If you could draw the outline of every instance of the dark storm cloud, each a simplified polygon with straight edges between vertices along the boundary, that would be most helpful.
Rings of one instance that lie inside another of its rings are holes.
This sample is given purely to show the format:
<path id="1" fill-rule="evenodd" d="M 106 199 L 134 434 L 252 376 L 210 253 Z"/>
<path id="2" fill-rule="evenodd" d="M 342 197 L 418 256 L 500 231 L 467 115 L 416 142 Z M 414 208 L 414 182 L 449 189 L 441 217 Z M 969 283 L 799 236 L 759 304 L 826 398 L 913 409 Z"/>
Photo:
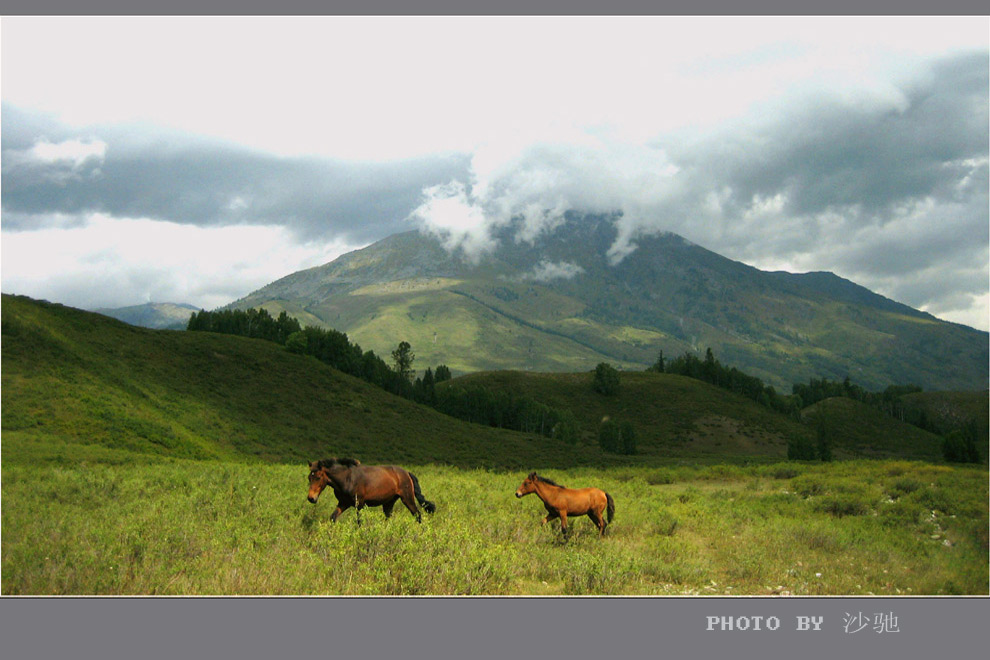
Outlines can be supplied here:
<path id="1" fill-rule="evenodd" d="M 246 224 L 282 225 L 291 228 L 301 240 L 340 238 L 353 243 L 370 242 L 405 228 L 404 219 L 419 201 L 421 189 L 463 174 L 468 164 L 465 156 L 440 156 L 386 163 L 352 163 L 312 157 L 278 157 L 215 141 L 141 125 L 90 127 L 75 131 L 48 118 L 3 105 L 3 205 L 5 230 L 31 230 L 59 215 L 68 217 L 97 212 L 119 217 L 139 217 L 203 226 Z M 81 161 L 42 159 L 36 157 L 37 145 L 60 145 L 73 139 L 84 145 L 105 144 L 104 155 Z"/>

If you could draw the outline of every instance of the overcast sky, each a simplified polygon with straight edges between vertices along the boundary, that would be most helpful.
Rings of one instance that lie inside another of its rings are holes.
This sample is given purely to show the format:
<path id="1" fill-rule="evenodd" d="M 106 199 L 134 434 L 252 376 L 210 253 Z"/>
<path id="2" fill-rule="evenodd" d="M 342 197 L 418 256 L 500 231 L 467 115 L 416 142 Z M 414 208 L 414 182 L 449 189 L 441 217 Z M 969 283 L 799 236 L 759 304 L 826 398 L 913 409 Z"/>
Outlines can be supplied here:
<path id="1" fill-rule="evenodd" d="M 2 121 L 2 290 L 89 308 L 171 301 L 214 309 L 289 273 L 319 264 L 396 232 L 419 227 L 437 233 L 450 247 L 480 258 L 492 245 L 492 228 L 523 216 L 518 240 L 534 240 L 569 210 L 622 213 L 613 260 L 624 258 L 642 234 L 670 230 L 716 252 L 767 270 L 827 270 L 939 317 L 986 330 L 990 324 L 990 227 L 988 189 L 990 19 L 978 18 L 431 18 L 57 18 L 3 18 L 0 26 Z"/>

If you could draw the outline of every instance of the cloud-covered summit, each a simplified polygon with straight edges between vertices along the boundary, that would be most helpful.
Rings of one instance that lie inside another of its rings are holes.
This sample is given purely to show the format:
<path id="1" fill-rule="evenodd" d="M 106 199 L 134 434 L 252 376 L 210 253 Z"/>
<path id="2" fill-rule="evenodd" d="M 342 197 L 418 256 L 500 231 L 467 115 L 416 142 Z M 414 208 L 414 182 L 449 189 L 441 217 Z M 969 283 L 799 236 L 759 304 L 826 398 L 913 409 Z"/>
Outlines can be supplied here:
<path id="1" fill-rule="evenodd" d="M 670 230 L 722 254 L 766 269 L 830 270 L 911 305 L 937 314 L 966 308 L 988 292 L 988 64 L 986 52 L 942 58 L 892 86 L 831 93 L 819 90 L 757 107 L 751 114 L 706 132 L 680 130 L 640 143 L 628 142 L 604 132 L 565 142 L 545 142 L 473 155 L 470 176 L 424 190 L 424 201 L 410 216 L 424 228 L 473 257 L 494 249 L 500 228 L 517 227 L 515 241 L 531 241 L 559 225 L 566 210 L 613 215 L 619 232 L 610 254 L 618 262 L 636 247 L 636 237 Z"/>

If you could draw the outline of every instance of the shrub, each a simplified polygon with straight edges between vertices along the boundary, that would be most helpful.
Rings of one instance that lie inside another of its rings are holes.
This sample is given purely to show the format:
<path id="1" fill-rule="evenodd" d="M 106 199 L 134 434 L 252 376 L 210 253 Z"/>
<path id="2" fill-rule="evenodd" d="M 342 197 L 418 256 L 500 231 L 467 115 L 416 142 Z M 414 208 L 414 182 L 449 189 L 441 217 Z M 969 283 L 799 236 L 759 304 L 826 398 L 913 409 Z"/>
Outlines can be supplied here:
<path id="1" fill-rule="evenodd" d="M 651 530 L 654 535 L 665 536 L 673 536 L 677 527 L 678 523 L 677 519 L 665 512 L 658 513 L 657 520 L 652 521 Z"/>
<path id="2" fill-rule="evenodd" d="M 905 500 L 916 502 L 930 511 L 935 510 L 948 514 L 952 513 L 952 504 L 949 497 L 940 489 L 936 489 L 931 487 L 923 487 L 906 496 Z"/>
<path id="3" fill-rule="evenodd" d="M 800 475 L 802 473 L 794 467 L 790 466 L 777 466 L 770 472 L 771 476 L 776 479 L 791 479 Z"/>
<path id="4" fill-rule="evenodd" d="M 580 437 L 580 428 L 577 420 L 573 413 L 568 410 L 557 411 L 558 420 L 552 430 L 552 437 L 571 445 L 577 445 Z"/>
<path id="5" fill-rule="evenodd" d="M 629 422 L 622 422 L 620 433 L 621 441 L 621 453 L 627 455 L 634 455 L 636 452 L 636 446 L 635 431 L 633 425 Z"/>
<path id="6" fill-rule="evenodd" d="M 606 452 L 613 453 L 619 453 L 621 446 L 621 430 L 618 424 L 611 420 L 604 420 L 599 427 L 598 442 L 601 449 Z"/>
<path id="7" fill-rule="evenodd" d="M 646 476 L 646 482 L 650 485 L 666 485 L 673 484 L 675 481 L 672 473 L 668 470 L 661 470 L 651 473 Z"/>
<path id="8" fill-rule="evenodd" d="M 619 373 L 615 368 L 606 363 L 599 363 L 594 371 L 593 388 L 595 391 L 607 396 L 613 395 L 617 393 L 619 386 Z"/>
<path id="9" fill-rule="evenodd" d="M 636 453 L 635 432 L 631 423 L 627 422 L 620 424 L 612 420 L 606 419 L 600 424 L 598 440 L 599 445 L 603 451 L 618 454 L 631 455 Z"/>
<path id="10" fill-rule="evenodd" d="M 806 461 L 815 460 L 816 456 L 816 449 L 813 443 L 809 440 L 805 438 L 795 438 L 793 437 L 788 440 L 787 456 L 788 460 L 802 460 Z"/>
<path id="11" fill-rule="evenodd" d="M 956 430 L 945 436 L 942 447 L 943 457 L 946 462 L 967 463 L 980 463 L 980 456 L 976 446 L 975 438 L 968 432 L 961 430 Z"/>
<path id="12" fill-rule="evenodd" d="M 290 352 L 298 354 L 304 354 L 308 349 L 308 343 L 306 335 L 301 331 L 291 333 L 288 337 L 285 344 L 286 349 Z"/>
<path id="13" fill-rule="evenodd" d="M 890 487 L 890 495 L 899 497 L 916 491 L 923 487 L 923 484 L 918 480 L 908 477 L 903 477 L 893 482 Z"/>
<path id="14" fill-rule="evenodd" d="M 825 487 L 823 483 L 816 478 L 810 475 L 803 475 L 793 479 L 792 486 L 797 493 L 803 497 L 808 497 L 816 495 L 821 495 L 825 493 Z"/>
<path id="15" fill-rule="evenodd" d="M 847 493 L 843 494 L 828 496 L 815 503 L 815 509 L 839 517 L 859 515 L 866 515 L 870 510 L 870 505 L 860 497 L 853 493 Z"/>

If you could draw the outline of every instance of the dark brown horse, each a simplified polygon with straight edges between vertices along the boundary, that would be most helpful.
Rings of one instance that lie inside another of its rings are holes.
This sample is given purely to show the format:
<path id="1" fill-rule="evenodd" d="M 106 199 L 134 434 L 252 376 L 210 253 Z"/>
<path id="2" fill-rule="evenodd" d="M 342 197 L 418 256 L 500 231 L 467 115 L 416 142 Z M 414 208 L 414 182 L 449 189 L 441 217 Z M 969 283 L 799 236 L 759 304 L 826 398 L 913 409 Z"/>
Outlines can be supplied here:
<path id="1" fill-rule="evenodd" d="M 568 535 L 567 520 L 568 516 L 589 516 L 598 528 L 600 536 L 604 535 L 606 527 L 611 523 L 615 508 L 613 499 L 609 494 L 599 488 L 587 488 L 573 489 L 564 487 L 544 477 L 539 476 L 536 472 L 531 472 L 514 494 L 519 498 L 535 492 L 543 502 L 548 514 L 542 520 L 543 525 L 555 518 L 559 518 L 565 539 Z"/>
<path id="2" fill-rule="evenodd" d="M 352 458 L 329 458 L 310 463 L 308 501 L 315 504 L 323 490 L 328 486 L 332 488 L 337 499 L 337 506 L 330 519 L 334 523 L 342 512 L 353 506 L 356 510 L 357 520 L 360 525 L 360 512 L 366 506 L 381 506 L 386 517 L 390 517 L 396 501 L 400 500 L 416 518 L 417 522 L 421 522 L 421 515 L 417 505 L 417 500 L 429 514 L 436 510 L 435 504 L 425 499 L 416 476 L 400 467 L 392 466 L 367 466 Z"/>

